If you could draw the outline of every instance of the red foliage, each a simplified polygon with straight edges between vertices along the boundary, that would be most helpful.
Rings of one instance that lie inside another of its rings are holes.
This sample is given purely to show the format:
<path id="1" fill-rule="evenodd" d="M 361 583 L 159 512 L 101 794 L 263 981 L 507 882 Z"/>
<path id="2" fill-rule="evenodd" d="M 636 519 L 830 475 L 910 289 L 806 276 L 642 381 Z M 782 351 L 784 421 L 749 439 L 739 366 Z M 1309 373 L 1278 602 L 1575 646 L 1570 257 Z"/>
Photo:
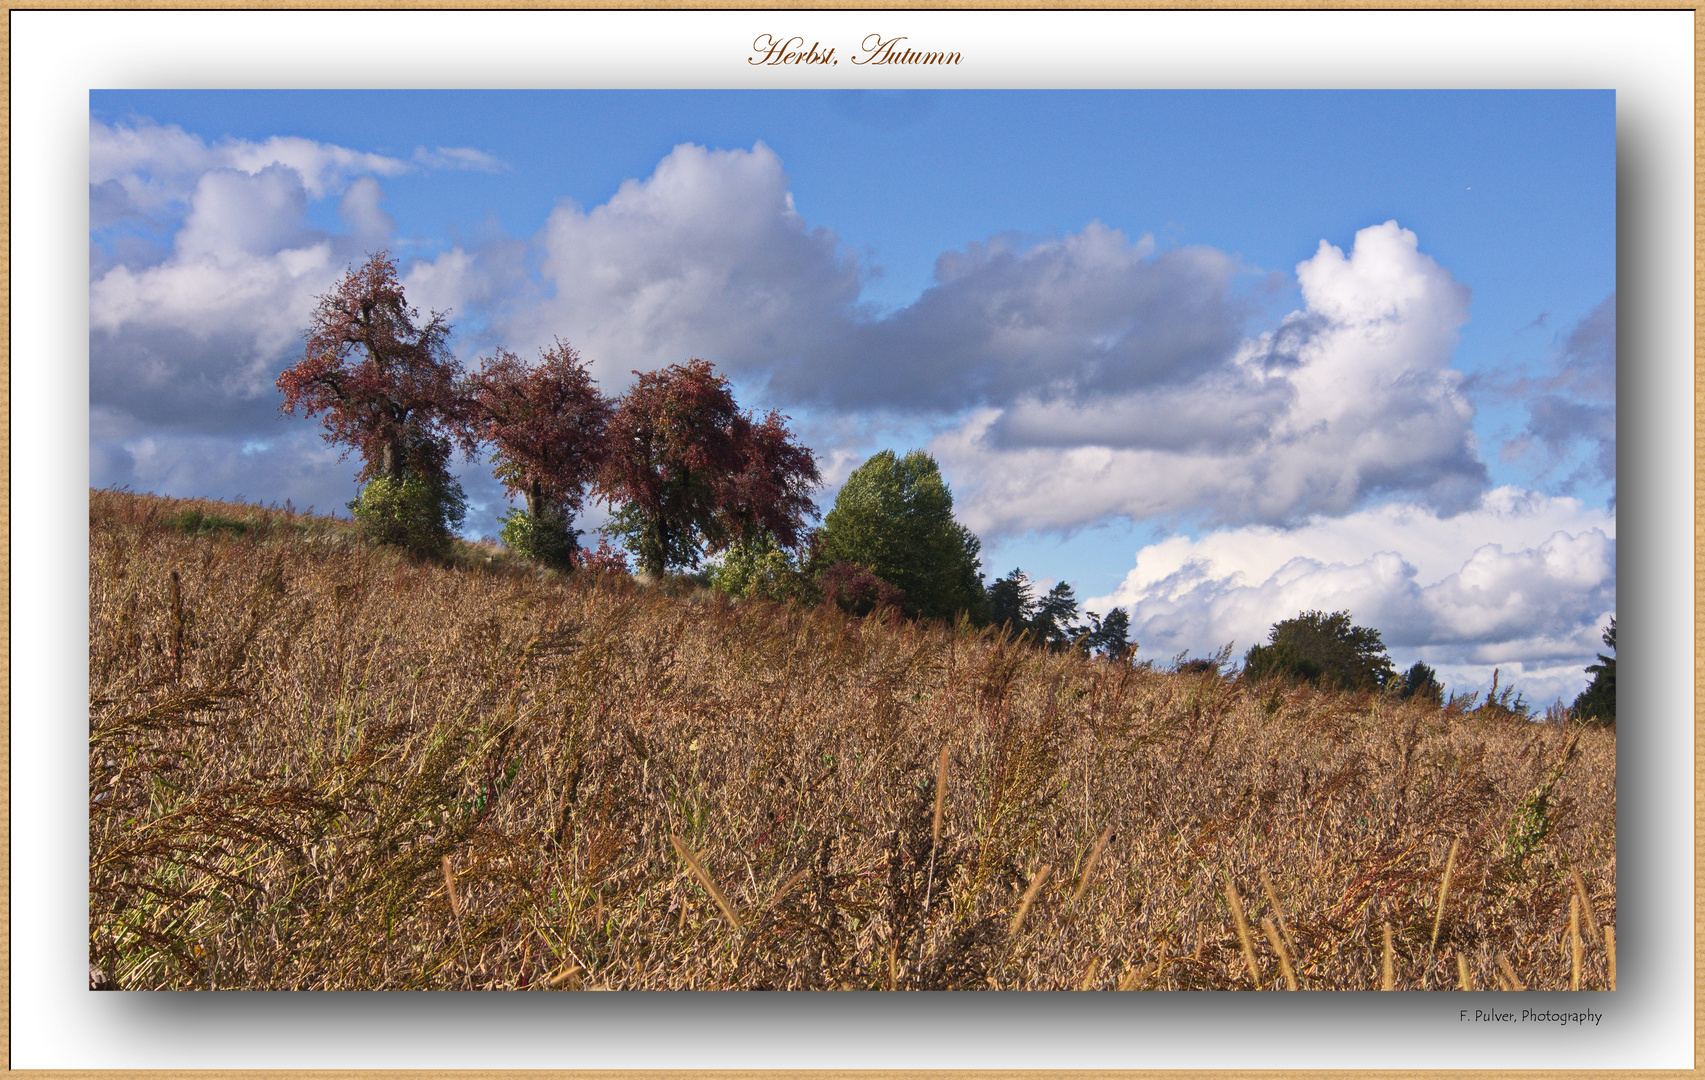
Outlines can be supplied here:
<path id="1" fill-rule="evenodd" d="M 812 450 L 792 441 L 785 422 L 787 418 L 772 409 L 761 424 L 743 423 L 740 441 L 744 461 L 742 470 L 728 480 L 722 507 L 736 535 L 748 539 L 766 531 L 774 536 L 781 546 L 791 548 L 800 544 L 805 518 L 815 513 L 815 505 L 809 496 L 821 479 Z"/>
<path id="2" fill-rule="evenodd" d="M 360 480 L 382 477 L 446 478 L 451 435 L 471 449 L 472 437 L 465 424 L 465 407 L 458 386 L 462 368 L 445 347 L 450 328 L 442 313 L 433 312 L 422 325 L 418 311 L 408 306 L 389 253 L 377 252 L 360 268 L 351 268 L 335 287 L 318 298 L 301 361 L 278 376 L 277 385 L 284 396 L 281 412 L 323 416 L 327 440 L 356 450 L 364 460 Z"/>
<path id="3" fill-rule="evenodd" d="M 708 361 L 697 359 L 642 375 L 621 402 L 609 427 L 609 452 L 600 475 L 599 491 L 613 503 L 623 504 L 615 519 L 645 571 L 659 575 L 667 566 L 696 563 L 701 541 L 715 550 L 740 537 L 768 529 L 788 545 L 797 543 L 804 516 L 816 510 L 806 494 L 819 477 L 811 450 L 791 442 L 782 416 L 772 412 L 760 426 L 738 410 L 728 383 Z"/>
<path id="4" fill-rule="evenodd" d="M 600 573 L 625 575 L 630 572 L 626 554 L 621 549 L 612 547 L 607 536 L 601 536 L 599 546 L 596 550 L 578 549 L 573 556 L 575 567 L 580 570 Z"/>
<path id="5" fill-rule="evenodd" d="M 511 496 L 524 496 L 530 515 L 539 520 L 553 507 L 571 517 L 582 507 L 586 487 L 595 477 L 603 458 L 606 428 L 615 404 L 599 392 L 575 349 L 559 341 L 532 368 L 525 365 L 512 353 L 499 349 L 472 380 L 471 393 L 475 432 L 494 447 L 495 474 Z"/>
<path id="6" fill-rule="evenodd" d="M 878 577 L 867 568 L 854 563 L 841 561 L 835 563 L 822 573 L 818 582 L 826 604 L 835 604 L 854 615 L 865 615 L 885 607 L 902 607 L 905 593 L 897 587 Z"/>

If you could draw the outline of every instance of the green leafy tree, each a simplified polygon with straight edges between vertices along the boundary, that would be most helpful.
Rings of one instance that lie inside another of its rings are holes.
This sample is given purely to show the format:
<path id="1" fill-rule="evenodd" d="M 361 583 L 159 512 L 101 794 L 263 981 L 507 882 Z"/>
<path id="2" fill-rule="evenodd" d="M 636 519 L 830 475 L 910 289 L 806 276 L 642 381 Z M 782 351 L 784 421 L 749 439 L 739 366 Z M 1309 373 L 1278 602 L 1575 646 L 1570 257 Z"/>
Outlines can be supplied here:
<path id="1" fill-rule="evenodd" d="M 1040 600 L 1031 623 L 1036 639 L 1056 651 L 1067 647 L 1073 641 L 1087 632 L 1087 628 L 1077 626 L 1078 607 L 1072 587 L 1067 583 L 1062 581 L 1053 586 L 1045 597 Z"/>
<path id="2" fill-rule="evenodd" d="M 1437 680 L 1435 670 L 1423 662 L 1418 661 L 1403 674 L 1399 692 L 1400 699 L 1407 700 L 1413 698 L 1436 705 L 1443 704 L 1443 688 Z"/>
<path id="3" fill-rule="evenodd" d="M 906 614 L 948 620 L 963 611 L 980 621 L 987 616 L 980 566 L 978 538 L 952 517 L 953 498 L 934 458 L 917 449 L 900 458 L 886 449 L 872 457 L 850 475 L 825 520 L 821 535 L 823 562 L 831 566 L 842 562 L 862 567 L 902 592 Z"/>
<path id="4" fill-rule="evenodd" d="M 1593 675 L 1592 682 L 1577 698 L 1571 708 L 1577 721 L 1614 725 L 1616 720 L 1615 657 L 1597 653 L 1598 663 L 1584 668 Z M 1602 633 L 1602 641 L 1615 653 L 1616 619 L 1612 617 L 1608 626 Z"/>
<path id="5" fill-rule="evenodd" d="M 1307 611 L 1272 626 L 1267 644 L 1253 646 L 1245 656 L 1244 675 L 1253 680 L 1275 678 L 1308 683 L 1324 688 L 1352 691 L 1382 689 L 1394 676 L 1393 666 L 1377 630 L 1353 625 L 1348 610 L 1327 614 L 1317 611 Z"/>
<path id="6" fill-rule="evenodd" d="M 994 626 L 1006 628 L 1015 635 L 1028 629 L 1036 613 L 1037 603 L 1031 581 L 1022 569 L 1016 567 L 1007 575 L 992 582 L 987 588 L 987 599 L 990 621 Z"/>
<path id="7" fill-rule="evenodd" d="M 1090 633 L 1084 642 L 1089 648 L 1115 660 L 1124 660 L 1136 645 L 1129 640 L 1130 618 L 1125 609 L 1116 607 L 1103 618 L 1092 612 L 1087 612 L 1086 616 L 1090 625 Z"/>

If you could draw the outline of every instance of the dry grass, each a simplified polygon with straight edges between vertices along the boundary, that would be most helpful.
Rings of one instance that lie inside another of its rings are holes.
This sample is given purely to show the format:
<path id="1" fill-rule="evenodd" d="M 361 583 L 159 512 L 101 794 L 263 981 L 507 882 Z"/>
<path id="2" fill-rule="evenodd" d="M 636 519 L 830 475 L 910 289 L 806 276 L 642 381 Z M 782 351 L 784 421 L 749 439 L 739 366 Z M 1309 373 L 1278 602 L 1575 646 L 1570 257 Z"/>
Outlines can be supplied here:
<path id="1" fill-rule="evenodd" d="M 92 492 L 90 524 L 90 717 L 91 959 L 123 988 L 482 989 L 1229 989 L 1242 987 L 1365 990 L 1382 985 L 1387 923 L 1397 990 L 1515 980 L 1535 990 L 1606 986 L 1615 924 L 1614 733 L 1525 722 L 1495 710 L 1443 709 L 1146 669 L 1033 650 L 972 630 L 867 620 L 586 575 L 567 581 L 472 547 L 446 568 L 361 544 L 335 523 L 278 510 Z M 1229 909 L 1233 898 L 1266 933 L 1262 941 Z M 1568 930 L 1572 895 L 1587 933 Z"/>

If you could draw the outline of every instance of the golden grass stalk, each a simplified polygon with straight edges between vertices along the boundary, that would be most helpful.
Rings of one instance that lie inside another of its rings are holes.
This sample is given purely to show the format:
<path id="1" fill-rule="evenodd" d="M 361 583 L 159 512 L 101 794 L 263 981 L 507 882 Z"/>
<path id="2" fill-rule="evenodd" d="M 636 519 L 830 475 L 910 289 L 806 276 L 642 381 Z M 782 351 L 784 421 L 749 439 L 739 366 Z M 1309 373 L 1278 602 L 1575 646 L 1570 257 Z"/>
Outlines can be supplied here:
<path id="1" fill-rule="evenodd" d="M 1496 959 L 1497 963 L 1514 990 L 1523 991 L 1527 988 L 1503 952 L 1498 952 Z"/>
<path id="2" fill-rule="evenodd" d="M 1034 874 L 1022 898 L 1018 909 L 1009 927 L 1008 938 L 1015 937 L 1043 883 L 1051 871 L 1051 865 L 1044 864 Z"/>
<path id="3" fill-rule="evenodd" d="M 1608 925 L 1603 927 L 1603 931 L 1607 961 L 1607 989 L 1616 990 L 1616 952 L 1614 927 Z"/>
<path id="4" fill-rule="evenodd" d="M 932 828 L 932 857 L 934 847 L 939 844 L 942 823 L 949 762 L 950 748 L 944 744 L 939 756 Z"/>
<path id="5" fill-rule="evenodd" d="M 1570 989 L 1579 991 L 1582 962 L 1582 940 L 1580 930 L 1580 902 L 1578 896 L 1572 896 L 1570 902 L 1569 927 L 1570 955 L 1571 960 Z"/>
<path id="6" fill-rule="evenodd" d="M 459 919 L 463 913 L 463 906 L 457 890 L 457 881 L 450 856 L 446 855 L 442 857 L 441 867 L 450 906 L 454 915 Z"/>
<path id="7" fill-rule="evenodd" d="M 1435 949 L 1442 924 L 1450 882 L 1459 845 L 1459 838 L 1453 838 L 1448 855 L 1440 886 L 1429 950 Z"/>
<path id="8" fill-rule="evenodd" d="M 570 989 L 575 989 L 578 985 L 579 965 L 573 960 L 568 960 L 558 970 L 547 978 L 546 985 L 552 989 L 556 989 L 568 983 Z"/>
<path id="9" fill-rule="evenodd" d="M 950 749 L 944 744 L 939 756 L 932 828 L 932 843 L 925 900 L 923 909 L 926 917 L 930 909 L 933 890 L 933 879 L 943 817 L 944 802 Z"/>
<path id="10" fill-rule="evenodd" d="M 1264 933 L 1279 957 L 1282 974 L 1288 990 L 1295 991 L 1299 989 L 1294 973 L 1285 941 L 1270 917 L 1264 917 L 1261 922 Z"/>
<path id="11" fill-rule="evenodd" d="M 807 867 L 798 871 L 780 886 L 765 905 L 766 912 L 784 897 L 804 878 L 809 874 L 811 868 Z"/>
<path id="12" fill-rule="evenodd" d="M 1071 899 L 1074 906 L 1083 894 L 1113 832 L 1113 824 L 1108 824 L 1102 831 L 1092 848 Z"/>
<path id="13" fill-rule="evenodd" d="M 1096 957 L 1091 959 L 1086 971 L 1077 988 L 1080 991 L 1087 991 L 1093 985 L 1101 964 L 1101 957 Z"/>
<path id="14" fill-rule="evenodd" d="M 696 857 L 678 836 L 671 832 L 670 840 L 679 855 L 719 907 L 737 933 L 742 930 L 742 925 L 729 901 Z"/>
<path id="15" fill-rule="evenodd" d="M 1259 871 L 1259 876 L 1265 895 L 1273 910 L 1279 929 L 1291 951 L 1295 952 L 1295 942 L 1289 930 L 1283 906 L 1280 902 L 1276 890 L 1266 870 L 1263 866 Z"/>
<path id="16" fill-rule="evenodd" d="M 457 889 L 456 877 L 450 856 L 446 853 L 440 861 L 448 899 L 456 924 L 458 941 L 466 980 L 469 990 L 473 989 L 473 970 L 468 958 L 465 931 L 462 923 L 463 905 Z"/>
<path id="17" fill-rule="evenodd" d="M 1255 989 L 1260 989 L 1262 978 L 1257 962 L 1245 912 L 1229 870 L 1226 876 L 1226 896 L 1234 917 L 1236 928 L 1241 944 L 1243 955 Z"/>
<path id="18" fill-rule="evenodd" d="M 1475 989 L 1466 960 L 1459 952 L 1456 957 L 1458 973 L 1458 988 L 1463 991 L 1471 992 Z"/>
<path id="19" fill-rule="evenodd" d="M 1391 924 L 1387 921 L 1382 923 L 1383 931 L 1383 945 L 1382 978 L 1381 991 L 1395 991 L 1394 952 Z"/>
<path id="20" fill-rule="evenodd" d="M 1602 947 L 1604 943 L 1603 933 L 1596 917 L 1596 913 L 1590 901 L 1582 876 L 1577 868 L 1571 868 L 1570 874 L 1586 918 L 1586 924 L 1594 943 Z"/>

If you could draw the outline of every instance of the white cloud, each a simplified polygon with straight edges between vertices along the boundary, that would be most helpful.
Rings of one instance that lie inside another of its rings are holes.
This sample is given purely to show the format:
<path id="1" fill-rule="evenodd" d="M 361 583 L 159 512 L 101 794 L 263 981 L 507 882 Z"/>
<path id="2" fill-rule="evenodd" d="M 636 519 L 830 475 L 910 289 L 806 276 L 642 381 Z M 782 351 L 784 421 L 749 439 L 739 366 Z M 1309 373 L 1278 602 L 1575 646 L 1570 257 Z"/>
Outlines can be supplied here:
<path id="1" fill-rule="evenodd" d="M 1487 683 L 1494 667 L 1536 701 L 1573 696 L 1584 684 L 1602 626 L 1615 609 L 1615 518 L 1605 511 L 1584 509 L 1576 500 L 1505 488 L 1495 489 L 1476 510 L 1440 517 L 1412 504 L 1388 504 L 1337 518 L 1317 518 L 1294 530 L 1252 525 L 1193 538 L 1178 536 L 1144 548 L 1126 579 L 1113 594 L 1084 601 L 1096 611 L 1118 604 L 1133 612 L 1133 634 L 1148 655 L 1169 657 L 1185 650 L 1202 653 L 1233 641 L 1238 653 L 1265 639 L 1270 625 L 1306 610 L 1350 610 L 1358 624 L 1375 627 L 1400 663 L 1423 659 L 1467 688 Z"/>
<path id="2" fill-rule="evenodd" d="M 1214 523 L 1290 523 L 1314 514 L 1346 514 L 1381 493 L 1404 493 L 1447 512 L 1473 505 L 1488 477 L 1471 434 L 1473 411 L 1450 364 L 1458 329 L 1466 318 L 1468 291 L 1419 249 L 1415 235 L 1391 222 L 1359 231 L 1350 256 L 1323 241 L 1316 255 L 1296 268 L 1306 306 L 1273 331 L 1245 341 L 1228 363 L 1204 366 L 1178 381 L 1098 398 L 1035 394 L 1006 409 L 979 410 L 934 446 L 960 486 L 966 521 L 979 531 L 1010 532 L 1041 528 L 1072 529 L 1110 518 L 1199 517 Z"/>
<path id="3" fill-rule="evenodd" d="M 260 143 L 232 137 L 210 142 L 175 125 L 161 125 L 144 118 L 128 123 L 108 124 L 90 121 L 90 182 L 93 189 L 105 189 L 110 215 L 125 210 L 152 217 L 167 215 L 190 198 L 204 174 L 216 169 L 233 169 L 254 175 L 275 166 L 296 172 L 308 197 L 318 199 L 339 192 L 358 176 L 395 177 L 417 168 L 496 171 L 504 167 L 498 159 L 473 148 L 418 148 L 409 161 L 294 136 L 275 136 Z M 121 192 L 126 205 L 117 209 L 109 204 Z"/>
<path id="4" fill-rule="evenodd" d="M 1122 232 L 1092 221 L 1077 233 L 1030 243 L 1007 235 L 943 254 L 936 263 L 936 283 L 909 306 L 884 317 L 856 317 L 807 356 L 781 366 L 771 386 L 794 397 L 847 407 L 886 408 L 916 412 L 960 410 L 969 406 L 1005 406 L 1029 398 L 1080 403 L 1134 390 L 1187 383 L 1223 368 L 1233 357 L 1247 312 L 1247 299 L 1233 286 L 1248 272 L 1235 260 L 1210 248 L 1190 247 L 1158 252 L 1152 237 L 1127 238 Z"/>
<path id="5" fill-rule="evenodd" d="M 433 169 L 455 169 L 471 171 L 494 172 L 504 171 L 508 166 L 498 158 L 472 148 L 440 147 L 430 148 L 420 147 L 414 151 L 411 160 L 422 167 Z"/>
<path id="6" fill-rule="evenodd" d="M 750 151 L 715 151 L 688 144 L 677 146 L 645 181 L 627 180 L 607 203 L 588 211 L 566 202 L 555 208 L 535 242 L 543 253 L 542 271 L 554 294 L 501 320 L 513 348 L 524 353 L 558 335 L 578 346 L 606 385 L 621 385 L 631 368 L 648 369 L 697 355 L 737 374 L 765 368 L 821 339 L 840 311 L 857 300 L 858 267 L 827 229 L 810 229 L 794 208 L 778 156 L 760 142 Z"/>

